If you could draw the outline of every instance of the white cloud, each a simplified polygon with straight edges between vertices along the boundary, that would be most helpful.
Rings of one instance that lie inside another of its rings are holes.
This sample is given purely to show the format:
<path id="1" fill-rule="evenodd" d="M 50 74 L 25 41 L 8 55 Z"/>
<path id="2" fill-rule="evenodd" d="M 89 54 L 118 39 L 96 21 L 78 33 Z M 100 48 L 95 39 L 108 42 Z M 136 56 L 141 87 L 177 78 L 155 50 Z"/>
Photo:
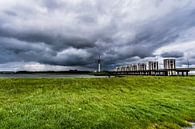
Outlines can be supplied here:
<path id="1" fill-rule="evenodd" d="M 76 67 L 64 66 L 50 65 L 42 64 L 35 62 L 12 62 L 10 63 L 0 64 L 0 71 L 16 71 L 14 72 L 19 71 L 61 71 L 76 70 L 76 69 L 79 70 L 77 69 L 82 70 L 90 70 L 92 69 L 81 67 Z"/>
<path id="2" fill-rule="evenodd" d="M 190 42 L 185 42 L 173 43 L 162 47 L 158 49 L 154 52 L 154 55 L 161 55 L 163 53 L 168 52 L 179 51 L 184 53 L 186 57 L 187 56 L 190 57 L 195 56 L 195 41 L 188 41 Z"/>
<path id="3" fill-rule="evenodd" d="M 81 49 L 69 48 L 67 49 L 66 49 L 58 53 L 57 54 L 57 58 L 64 59 L 68 59 L 72 57 L 72 58 L 77 57 L 82 58 L 86 58 L 90 57 L 90 53 L 89 53 L 86 51 Z"/>

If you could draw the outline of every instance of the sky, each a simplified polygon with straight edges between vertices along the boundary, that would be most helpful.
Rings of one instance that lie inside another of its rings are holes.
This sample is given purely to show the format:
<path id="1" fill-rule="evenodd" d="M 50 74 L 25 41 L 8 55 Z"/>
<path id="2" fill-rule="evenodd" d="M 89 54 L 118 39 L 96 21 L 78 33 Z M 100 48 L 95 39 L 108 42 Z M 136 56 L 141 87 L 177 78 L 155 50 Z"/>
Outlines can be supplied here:
<path id="1" fill-rule="evenodd" d="M 161 65 L 164 58 L 175 58 L 177 62 L 177 67 L 187 67 L 187 59 L 190 63 L 190 67 L 195 67 L 195 0 L 107 0 L 0 0 L 0 71 L 19 71 L 23 70 L 32 71 L 46 71 L 48 70 L 55 71 L 75 69 L 82 70 L 96 70 L 97 64 L 96 64 L 98 56 L 101 55 L 102 63 L 102 68 L 106 70 L 110 70 L 117 66 L 135 63 L 145 63 L 148 61 L 159 61 Z"/>

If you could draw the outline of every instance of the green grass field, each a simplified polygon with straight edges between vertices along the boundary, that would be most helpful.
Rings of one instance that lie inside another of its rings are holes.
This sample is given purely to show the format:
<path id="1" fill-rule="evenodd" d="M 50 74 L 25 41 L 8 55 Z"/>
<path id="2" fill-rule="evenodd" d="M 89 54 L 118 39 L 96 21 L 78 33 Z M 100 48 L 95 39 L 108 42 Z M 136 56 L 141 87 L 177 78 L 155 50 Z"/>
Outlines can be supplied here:
<path id="1" fill-rule="evenodd" d="M 15 79 L 0 79 L 0 129 L 60 129 L 74 128 L 76 129 L 87 128 L 126 129 L 164 129 L 169 128 L 178 129 L 186 126 L 190 126 L 186 121 L 195 121 L 195 77 L 143 77 L 138 77 L 107 78 L 83 79 Z"/>

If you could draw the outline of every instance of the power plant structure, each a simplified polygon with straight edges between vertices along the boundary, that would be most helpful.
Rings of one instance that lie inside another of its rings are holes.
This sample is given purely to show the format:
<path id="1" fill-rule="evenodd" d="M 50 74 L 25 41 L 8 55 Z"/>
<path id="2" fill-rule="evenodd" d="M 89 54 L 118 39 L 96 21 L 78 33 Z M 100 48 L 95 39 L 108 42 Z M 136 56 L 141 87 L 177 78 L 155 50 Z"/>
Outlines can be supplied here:
<path id="1" fill-rule="evenodd" d="M 176 63 L 175 59 L 165 59 L 164 62 L 164 69 L 168 71 L 168 73 L 166 74 L 171 75 L 176 75 L 176 70 L 175 72 L 176 67 Z"/>
<path id="2" fill-rule="evenodd" d="M 149 68 L 149 70 L 155 71 L 153 70 L 158 70 L 159 66 L 158 67 L 158 62 L 156 61 L 150 61 L 148 62 Z"/>
<path id="3" fill-rule="evenodd" d="M 150 61 L 146 64 L 147 63 L 130 64 L 129 65 L 121 66 L 115 68 L 114 71 L 115 74 L 124 75 L 145 75 L 162 76 L 173 76 L 180 75 L 184 76 L 186 75 L 187 77 L 191 69 L 187 68 L 176 68 L 176 60 L 174 59 L 164 59 L 163 63 L 164 67 L 164 69 L 159 69 L 159 65 L 158 61 Z"/>

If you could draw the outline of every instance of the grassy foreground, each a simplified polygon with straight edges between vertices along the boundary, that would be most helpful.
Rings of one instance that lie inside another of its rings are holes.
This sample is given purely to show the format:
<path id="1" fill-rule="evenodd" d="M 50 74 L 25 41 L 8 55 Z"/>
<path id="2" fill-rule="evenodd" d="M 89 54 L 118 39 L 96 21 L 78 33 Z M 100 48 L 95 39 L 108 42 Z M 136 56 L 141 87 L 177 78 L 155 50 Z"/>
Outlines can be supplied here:
<path id="1" fill-rule="evenodd" d="M 134 129 L 151 129 L 160 128 L 158 129 L 171 128 L 176 129 L 187 126 L 191 126 L 186 121 L 195 121 L 195 77 L 125 77 L 123 78 L 119 78 L 71 79 L 0 79 L 0 128 L 3 129 L 16 129 L 42 129 L 81 128 L 104 128 L 109 129 L 116 128 L 123 129 L 127 128 Z"/>

